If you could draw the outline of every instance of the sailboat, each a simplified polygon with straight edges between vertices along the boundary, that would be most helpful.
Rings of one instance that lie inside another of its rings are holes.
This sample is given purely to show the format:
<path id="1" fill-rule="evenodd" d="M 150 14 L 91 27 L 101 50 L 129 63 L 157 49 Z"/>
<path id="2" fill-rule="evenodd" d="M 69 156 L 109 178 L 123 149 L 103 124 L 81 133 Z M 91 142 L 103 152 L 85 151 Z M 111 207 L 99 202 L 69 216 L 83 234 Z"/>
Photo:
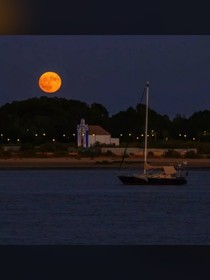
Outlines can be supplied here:
<path id="1" fill-rule="evenodd" d="M 185 169 L 185 163 L 181 164 L 179 164 L 179 166 L 175 168 L 176 167 L 172 165 L 166 166 L 154 166 L 148 163 L 147 160 L 147 146 L 148 124 L 148 111 L 149 89 L 149 82 L 147 82 L 146 85 L 146 107 L 145 126 L 144 161 L 144 168 L 143 173 L 139 173 L 127 175 L 119 175 L 118 177 L 123 184 L 128 185 L 182 185 L 187 183 L 187 173 Z"/>

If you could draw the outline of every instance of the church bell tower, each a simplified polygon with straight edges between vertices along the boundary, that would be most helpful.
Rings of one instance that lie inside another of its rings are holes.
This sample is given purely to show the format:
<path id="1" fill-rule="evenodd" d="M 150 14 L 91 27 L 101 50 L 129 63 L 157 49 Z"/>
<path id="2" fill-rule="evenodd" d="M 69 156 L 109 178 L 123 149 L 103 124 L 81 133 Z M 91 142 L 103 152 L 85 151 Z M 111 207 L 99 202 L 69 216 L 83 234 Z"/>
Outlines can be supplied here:
<path id="1" fill-rule="evenodd" d="M 83 119 L 81 119 L 81 121 L 79 125 L 77 125 L 77 147 L 81 147 L 85 148 L 88 147 L 88 126 L 89 125 L 85 124 L 85 120 Z"/>

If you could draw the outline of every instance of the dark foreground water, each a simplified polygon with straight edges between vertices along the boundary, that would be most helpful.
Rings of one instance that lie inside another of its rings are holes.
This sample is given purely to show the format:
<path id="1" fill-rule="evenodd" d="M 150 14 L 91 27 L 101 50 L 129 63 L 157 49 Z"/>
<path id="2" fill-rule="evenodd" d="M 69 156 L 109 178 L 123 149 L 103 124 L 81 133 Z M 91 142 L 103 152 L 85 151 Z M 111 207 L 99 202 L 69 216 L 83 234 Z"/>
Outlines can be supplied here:
<path id="1" fill-rule="evenodd" d="M 125 186 L 121 184 L 117 177 L 118 172 L 113 169 L 79 169 L 77 170 L 16 170 L 0 171 L 1 176 L 0 191 L 0 245 L 8 244 L 29 245 L 38 244 L 55 245 L 59 244 L 70 245 L 152 245 L 157 244 L 182 245 L 210 244 L 210 170 L 189 170 L 188 184 L 181 186 Z"/>

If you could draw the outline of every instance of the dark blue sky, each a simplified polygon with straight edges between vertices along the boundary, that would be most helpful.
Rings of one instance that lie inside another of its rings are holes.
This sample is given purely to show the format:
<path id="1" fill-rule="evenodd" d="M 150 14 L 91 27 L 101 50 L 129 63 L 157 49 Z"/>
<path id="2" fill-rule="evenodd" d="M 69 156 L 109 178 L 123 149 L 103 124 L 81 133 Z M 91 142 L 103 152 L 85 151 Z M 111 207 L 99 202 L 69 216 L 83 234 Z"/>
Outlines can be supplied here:
<path id="1" fill-rule="evenodd" d="M 150 107 L 161 114 L 165 114 L 172 118 L 179 114 L 189 117 L 195 112 L 206 109 L 210 111 L 210 36 L 164 35 L 57 35 L 31 35 L 5 36 L 1 35 L 0 40 L 0 82 L 1 86 L 0 105 L 17 100 L 21 100 L 46 95 L 38 88 L 38 78 L 45 70 L 54 71 L 60 74 L 63 83 L 61 88 L 54 96 L 83 101 L 90 105 L 95 102 L 105 106 L 110 116 L 129 107 L 135 107 L 140 101 L 145 81 L 150 80 Z"/>

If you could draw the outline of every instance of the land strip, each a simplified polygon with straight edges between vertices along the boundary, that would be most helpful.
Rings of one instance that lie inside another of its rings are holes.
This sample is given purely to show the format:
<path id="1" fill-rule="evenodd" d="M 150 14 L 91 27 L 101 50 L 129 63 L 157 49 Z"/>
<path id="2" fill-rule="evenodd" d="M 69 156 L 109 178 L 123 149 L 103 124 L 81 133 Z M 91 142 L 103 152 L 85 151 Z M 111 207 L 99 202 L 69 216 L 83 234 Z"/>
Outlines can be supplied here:
<path id="1" fill-rule="evenodd" d="M 131 167 L 142 168 L 143 166 L 143 159 L 130 158 L 126 158 L 123 163 L 121 158 L 101 157 L 89 158 L 83 157 L 85 158 L 70 158 L 64 157 L 62 158 L 16 158 L 0 159 L 0 169 L 48 169 L 52 168 L 56 169 L 63 168 L 107 168 L 127 168 Z M 187 168 L 210 168 L 210 159 L 194 159 L 172 158 L 152 158 L 147 160 L 150 164 L 159 165 L 177 165 L 183 161 L 187 162 Z"/>

